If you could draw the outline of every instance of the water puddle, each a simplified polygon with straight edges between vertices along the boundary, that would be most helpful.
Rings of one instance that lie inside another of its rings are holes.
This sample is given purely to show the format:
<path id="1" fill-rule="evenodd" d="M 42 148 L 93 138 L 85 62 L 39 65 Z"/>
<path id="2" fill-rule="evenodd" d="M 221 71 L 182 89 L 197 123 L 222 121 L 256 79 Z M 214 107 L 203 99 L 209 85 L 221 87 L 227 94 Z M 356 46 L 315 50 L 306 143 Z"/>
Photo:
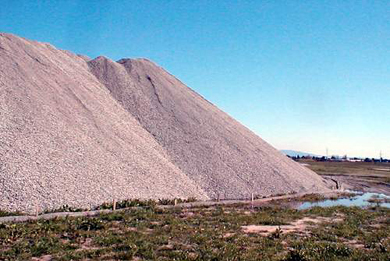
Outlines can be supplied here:
<path id="1" fill-rule="evenodd" d="M 309 208 L 317 206 L 322 207 L 345 206 L 349 207 L 350 206 L 366 207 L 371 206 L 380 206 L 390 208 L 390 197 L 384 194 L 376 193 L 364 193 L 353 191 L 347 191 L 349 192 L 356 193 L 356 196 L 349 198 L 343 198 L 335 200 L 328 199 L 323 201 L 315 202 L 305 202 L 298 207 L 299 210 L 309 209 Z"/>

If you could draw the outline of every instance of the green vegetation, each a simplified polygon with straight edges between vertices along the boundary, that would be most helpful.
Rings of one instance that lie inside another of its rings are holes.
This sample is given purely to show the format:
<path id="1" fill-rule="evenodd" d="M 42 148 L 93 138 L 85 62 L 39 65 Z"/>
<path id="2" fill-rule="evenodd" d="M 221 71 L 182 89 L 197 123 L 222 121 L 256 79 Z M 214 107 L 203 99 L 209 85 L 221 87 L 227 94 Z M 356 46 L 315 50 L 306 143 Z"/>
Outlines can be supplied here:
<path id="1" fill-rule="evenodd" d="M 192 198 L 184 199 L 176 198 L 178 199 L 159 199 L 158 201 L 152 200 L 129 199 L 124 200 L 116 202 L 116 209 L 121 209 L 133 207 L 153 207 L 159 205 L 172 205 L 182 203 L 196 202 L 197 200 L 196 198 Z M 88 211 L 88 209 L 76 208 L 69 207 L 68 205 L 65 205 L 60 208 L 45 211 L 45 213 L 68 212 L 75 212 Z M 93 208 L 92 210 L 96 210 L 113 209 L 113 202 L 107 203 L 107 202 Z"/>
<path id="2" fill-rule="evenodd" d="M 78 208 L 74 208 L 67 205 L 63 205 L 62 207 L 54 209 L 49 210 L 45 210 L 44 213 L 50 213 L 67 212 L 76 212 L 87 211 L 87 209 Z"/>
<path id="3" fill-rule="evenodd" d="M 307 194 L 303 196 L 296 199 L 296 200 L 306 202 L 313 202 L 322 201 L 326 199 L 323 195 L 317 194 Z"/>
<path id="4" fill-rule="evenodd" d="M 305 211 L 276 207 L 252 207 L 244 205 L 208 207 L 160 209 L 150 204 L 135 208 L 94 217 L 62 218 L 26 222 L 13 224 L 9 223 L 0 224 L 0 260 L 25 260 L 50 254 L 54 260 L 78 260 L 82 259 L 105 260 L 117 259 L 124 260 L 293 260 L 390 260 L 390 210 L 380 207 L 368 209 L 340 207 L 326 208 L 316 207 Z M 300 231 L 285 233 L 284 226 L 305 217 L 313 219 L 323 217 L 323 222 L 314 223 Z M 250 225 L 267 225 L 278 226 L 277 230 L 267 235 L 245 232 L 241 227 Z"/>
<path id="5" fill-rule="evenodd" d="M 12 216 L 16 216 L 25 215 L 24 213 L 18 212 L 9 212 L 0 210 L 0 217 Z"/>
<path id="6" fill-rule="evenodd" d="M 135 207 L 153 207 L 159 205 L 173 205 L 183 203 L 197 202 L 197 198 L 193 198 L 183 199 L 178 198 L 176 199 L 159 199 L 158 201 L 152 200 L 129 199 L 116 202 L 116 209 L 121 209 Z M 80 212 L 92 210 L 106 210 L 113 209 L 113 202 L 109 203 L 106 202 L 102 204 L 91 209 L 80 208 L 76 208 L 65 205 L 59 208 L 51 209 L 43 211 L 44 214 L 48 213 L 71 212 Z M 9 212 L 0 210 L 0 217 L 12 216 L 29 215 L 21 212 Z"/>
<path id="7" fill-rule="evenodd" d="M 159 199 L 158 204 L 161 205 L 175 205 L 175 203 L 176 201 L 176 204 L 184 203 L 188 203 L 195 202 L 198 200 L 195 198 L 191 197 L 187 199 L 176 198 L 178 199 Z"/>
<path id="8" fill-rule="evenodd" d="M 131 199 L 127 200 L 123 200 L 116 203 L 116 209 L 119 209 L 133 207 L 152 207 L 157 205 L 156 201 L 152 200 L 144 200 L 134 199 Z M 113 209 L 113 203 L 105 203 L 95 208 L 94 210 L 107 209 Z"/>
<path id="9" fill-rule="evenodd" d="M 376 196 L 372 196 L 368 201 L 368 202 L 375 203 L 390 203 L 390 199 L 388 198 L 380 198 L 379 196 L 375 195 Z"/>

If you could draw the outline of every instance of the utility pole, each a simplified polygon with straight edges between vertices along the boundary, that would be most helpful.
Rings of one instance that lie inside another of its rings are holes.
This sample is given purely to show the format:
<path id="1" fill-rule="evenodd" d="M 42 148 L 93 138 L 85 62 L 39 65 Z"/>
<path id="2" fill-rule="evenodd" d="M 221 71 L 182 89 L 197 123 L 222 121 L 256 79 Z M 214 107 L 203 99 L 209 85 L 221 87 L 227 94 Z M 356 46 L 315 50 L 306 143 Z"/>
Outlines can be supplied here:
<path id="1" fill-rule="evenodd" d="M 328 159 L 328 148 L 326 148 L 326 159 Z"/>

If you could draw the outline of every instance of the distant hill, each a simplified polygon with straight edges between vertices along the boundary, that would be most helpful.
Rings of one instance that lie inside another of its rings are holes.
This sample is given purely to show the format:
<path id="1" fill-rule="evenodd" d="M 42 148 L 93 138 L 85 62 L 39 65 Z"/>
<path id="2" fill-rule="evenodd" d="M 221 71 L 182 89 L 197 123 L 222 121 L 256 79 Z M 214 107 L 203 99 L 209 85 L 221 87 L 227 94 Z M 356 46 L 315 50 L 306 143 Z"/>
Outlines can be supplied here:
<path id="1" fill-rule="evenodd" d="M 290 150 L 281 150 L 282 153 L 291 157 L 295 157 L 300 156 L 300 157 L 305 156 L 305 157 L 308 156 L 313 157 L 313 156 L 317 157 L 321 157 L 322 156 L 310 153 L 298 151 Z"/>

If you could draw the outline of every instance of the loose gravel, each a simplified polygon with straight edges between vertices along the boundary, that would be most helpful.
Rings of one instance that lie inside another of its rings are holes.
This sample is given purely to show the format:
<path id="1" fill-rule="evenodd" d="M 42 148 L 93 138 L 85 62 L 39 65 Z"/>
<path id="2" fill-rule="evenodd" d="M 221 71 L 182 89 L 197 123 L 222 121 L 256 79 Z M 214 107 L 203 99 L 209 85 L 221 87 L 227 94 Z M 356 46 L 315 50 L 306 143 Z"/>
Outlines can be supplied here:
<path id="1" fill-rule="evenodd" d="M 54 48 L 49 44 L 32 41 L 8 34 L 0 33 L 0 210 L 33 212 L 37 209 L 54 209 L 66 204 L 73 207 L 87 208 L 117 199 L 182 198 L 194 197 L 201 200 L 219 197 L 223 199 L 248 198 L 253 193 L 257 195 L 328 190 L 326 182 L 313 172 L 288 159 L 249 130 L 158 66 L 145 59 L 126 59 L 115 62 L 101 56 L 93 60 Z"/>

